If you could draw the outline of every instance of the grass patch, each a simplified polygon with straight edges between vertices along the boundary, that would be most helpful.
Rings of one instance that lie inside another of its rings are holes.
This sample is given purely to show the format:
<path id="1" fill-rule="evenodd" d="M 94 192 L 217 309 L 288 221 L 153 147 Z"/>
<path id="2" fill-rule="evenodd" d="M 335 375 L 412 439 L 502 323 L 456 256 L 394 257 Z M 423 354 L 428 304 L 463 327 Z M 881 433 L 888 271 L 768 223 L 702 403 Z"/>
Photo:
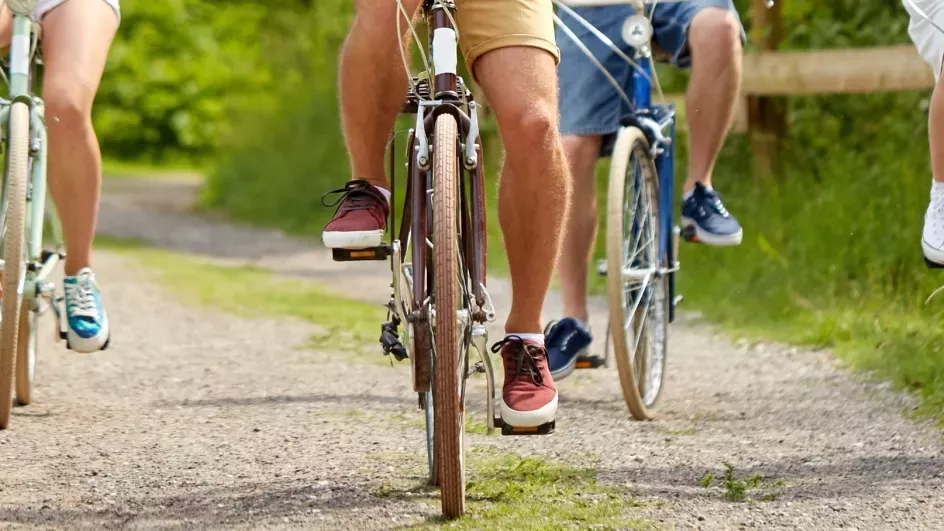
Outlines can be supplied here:
<path id="1" fill-rule="evenodd" d="M 467 411 L 464 418 L 465 422 L 465 429 L 467 434 L 478 434 L 483 435 L 487 434 L 487 426 L 486 419 L 479 415 L 473 415 Z"/>
<path id="2" fill-rule="evenodd" d="M 722 499 L 734 503 L 747 502 L 767 502 L 774 501 L 780 496 L 780 489 L 786 485 L 782 480 L 768 481 L 760 473 L 747 477 L 738 477 L 735 466 L 725 461 L 723 475 L 719 482 L 713 473 L 706 473 L 699 482 L 700 486 L 706 489 L 720 489 Z"/>
<path id="3" fill-rule="evenodd" d="M 595 470 L 547 462 L 539 458 L 518 456 L 480 447 L 467 451 L 467 472 L 470 476 L 467 487 L 468 515 L 453 521 L 436 518 L 409 528 L 420 530 L 455 529 L 459 530 L 488 529 L 557 530 L 587 529 L 616 530 L 657 529 L 653 525 L 631 517 L 631 509 L 640 505 L 629 494 L 615 487 L 604 485 L 597 479 Z M 415 482 L 398 484 L 384 484 L 373 492 L 374 496 L 423 502 L 438 506 L 438 491 Z"/>
<path id="4" fill-rule="evenodd" d="M 332 293 L 311 282 L 279 278 L 264 269 L 241 266 L 226 266 L 205 262 L 185 254 L 154 249 L 136 240 L 98 236 L 96 246 L 133 257 L 143 266 L 156 272 L 159 281 L 176 295 L 189 302 L 216 308 L 242 316 L 253 317 L 290 316 L 314 323 L 324 330 L 311 341 L 314 348 L 330 345 L 330 349 L 356 350 L 377 340 L 379 327 L 385 315 L 383 308 L 346 298 Z M 377 348 L 376 359 L 382 359 Z"/>
<path id="5" fill-rule="evenodd" d="M 704 488 L 710 488 L 714 485 L 715 481 L 715 476 L 711 473 L 706 473 L 700 481 L 700 485 Z"/>

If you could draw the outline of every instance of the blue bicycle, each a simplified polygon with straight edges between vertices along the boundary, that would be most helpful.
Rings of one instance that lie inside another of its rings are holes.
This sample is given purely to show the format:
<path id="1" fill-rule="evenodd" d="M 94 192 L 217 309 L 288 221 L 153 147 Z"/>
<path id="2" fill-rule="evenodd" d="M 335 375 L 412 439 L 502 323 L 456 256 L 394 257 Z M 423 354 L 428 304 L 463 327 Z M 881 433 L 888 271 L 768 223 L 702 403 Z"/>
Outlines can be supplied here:
<path id="1" fill-rule="evenodd" d="M 600 263 L 599 272 L 607 277 L 610 315 L 608 330 L 625 400 L 632 415 L 637 420 L 650 420 L 663 387 L 668 339 L 668 324 L 674 320 L 675 307 L 682 299 L 675 296 L 675 278 L 679 269 L 678 248 L 680 233 L 674 221 L 675 106 L 667 103 L 653 104 L 653 88 L 664 102 L 664 96 L 655 73 L 652 46 L 653 28 L 650 19 L 645 16 L 647 3 L 642 0 L 554 0 L 555 5 L 578 21 L 632 67 L 632 96 L 627 95 L 621 86 L 571 30 L 555 15 L 555 22 L 562 30 L 604 74 L 628 105 L 629 113 L 622 118 L 611 157 L 607 204 L 606 259 Z M 627 3 L 633 6 L 636 14 L 628 17 L 623 26 L 622 37 L 634 51 L 634 57 L 627 56 L 608 38 L 569 7 L 596 6 Z M 649 1 L 650 14 L 656 2 Z M 609 359 L 609 346 L 604 361 Z"/>

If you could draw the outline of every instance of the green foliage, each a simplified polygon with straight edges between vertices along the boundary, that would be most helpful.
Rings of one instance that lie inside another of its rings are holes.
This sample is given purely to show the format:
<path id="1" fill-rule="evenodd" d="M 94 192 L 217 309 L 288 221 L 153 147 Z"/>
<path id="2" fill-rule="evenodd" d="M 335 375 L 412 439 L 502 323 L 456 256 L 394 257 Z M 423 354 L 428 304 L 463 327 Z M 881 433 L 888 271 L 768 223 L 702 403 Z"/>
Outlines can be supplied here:
<path id="1" fill-rule="evenodd" d="M 260 43 L 259 32 L 267 16 L 266 8 L 260 3 L 233 4 L 196 0 L 167 0 L 160 2 L 131 2 L 122 6 L 122 23 L 112 49 L 95 108 L 95 124 L 105 153 L 110 157 L 164 159 L 171 156 L 198 157 L 211 153 L 227 135 L 227 117 L 271 85 L 269 70 L 258 66 L 264 63 L 264 51 Z"/>
<path id="2" fill-rule="evenodd" d="M 320 198 L 324 192 L 342 185 L 350 174 L 337 109 L 337 55 L 352 12 L 351 3 L 341 0 L 318 2 L 309 12 L 282 21 L 287 29 L 292 28 L 292 38 L 281 43 L 280 48 L 284 50 L 281 72 L 292 73 L 282 78 L 277 94 L 279 105 L 271 109 L 251 109 L 238 118 L 240 135 L 228 143 L 215 173 L 209 181 L 204 196 L 205 205 L 223 209 L 236 218 L 282 227 L 295 232 L 315 231 L 330 212 L 321 206 Z"/>

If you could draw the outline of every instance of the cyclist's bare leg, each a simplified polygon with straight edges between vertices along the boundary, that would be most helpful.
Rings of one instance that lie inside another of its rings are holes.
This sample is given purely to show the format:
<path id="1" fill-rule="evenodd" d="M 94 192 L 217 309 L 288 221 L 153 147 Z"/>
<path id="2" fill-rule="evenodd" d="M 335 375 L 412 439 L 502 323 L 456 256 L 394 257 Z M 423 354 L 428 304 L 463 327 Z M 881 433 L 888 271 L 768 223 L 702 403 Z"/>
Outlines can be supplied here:
<path id="1" fill-rule="evenodd" d="M 506 333 L 541 333 L 541 311 L 553 273 L 560 246 L 562 224 L 567 215 L 570 185 L 558 128 L 556 64 L 553 56 L 541 49 L 518 46 L 490 51 L 477 60 L 474 65 L 476 76 L 496 114 L 507 154 L 500 185 L 499 218 L 503 230 L 510 268 L 513 295 L 512 308 L 506 324 Z"/>
<path id="2" fill-rule="evenodd" d="M 91 121 L 92 104 L 103 73 L 108 51 L 119 24 L 115 11 L 103 0 L 69 0 L 48 13 L 43 20 L 43 51 L 45 70 L 43 93 L 46 106 L 46 117 L 49 139 L 48 170 L 49 187 L 61 217 L 66 246 L 65 274 L 69 276 L 90 265 L 90 256 L 99 206 L 102 164 L 100 148 Z"/>
<path id="3" fill-rule="evenodd" d="M 587 299 L 587 288 L 588 270 L 595 242 L 598 225 L 597 200 L 595 180 L 595 170 L 600 151 L 601 137 L 584 135 L 564 135 L 562 140 L 573 184 L 571 194 L 570 213 L 564 228 L 563 244 L 558 268 L 565 316 L 575 318 L 585 323 L 589 322 Z"/>
<path id="4" fill-rule="evenodd" d="M 0 6 L 0 50 L 3 50 L 7 55 L 9 52 L 12 28 L 12 13 L 4 2 Z"/>
<path id="5" fill-rule="evenodd" d="M 944 142 L 944 89 L 939 81 L 936 85 L 932 95 L 929 112 L 929 134 L 931 150 L 931 158 L 933 177 L 936 182 L 940 183 L 944 183 L 944 148 L 942 142 Z"/>
<path id="6" fill-rule="evenodd" d="M 684 191 L 692 190 L 698 181 L 710 187 L 713 168 L 731 123 L 740 89 L 742 62 L 742 50 L 739 21 L 734 13 L 720 8 L 705 8 L 696 15 L 689 30 L 689 45 L 692 55 L 692 72 L 686 97 L 686 110 L 689 132 L 689 166 Z"/>
<path id="7" fill-rule="evenodd" d="M 377 186 L 388 189 L 384 161 L 386 143 L 406 94 L 408 81 L 399 52 L 396 29 L 397 3 L 393 0 L 357 0 L 356 15 L 342 50 L 339 69 L 342 124 L 347 147 L 351 158 L 354 178 L 367 180 Z M 417 11 L 419 0 L 403 0 L 404 7 L 412 16 Z M 404 31 L 403 40 L 408 41 L 409 24 L 403 19 L 401 27 Z"/>

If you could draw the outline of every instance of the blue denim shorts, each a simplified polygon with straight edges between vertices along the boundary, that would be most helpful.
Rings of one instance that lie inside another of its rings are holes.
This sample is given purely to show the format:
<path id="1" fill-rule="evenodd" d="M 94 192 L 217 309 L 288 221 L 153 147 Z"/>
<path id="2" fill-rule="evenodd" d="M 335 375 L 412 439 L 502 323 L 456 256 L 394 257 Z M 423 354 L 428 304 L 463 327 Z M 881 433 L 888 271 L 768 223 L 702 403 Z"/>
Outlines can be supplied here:
<path id="1" fill-rule="evenodd" d="M 562 54 L 559 69 L 560 109 L 560 127 L 562 134 L 608 136 L 618 131 L 620 119 L 628 113 L 628 107 L 608 80 L 559 27 L 555 38 Z M 652 18 L 654 45 L 670 56 L 669 62 L 680 68 L 690 68 L 691 58 L 687 40 L 689 27 L 698 12 L 709 7 L 717 7 L 737 13 L 732 0 L 690 0 L 692 1 L 657 4 Z M 632 96 L 631 67 L 570 15 L 562 10 L 558 16 L 621 85 L 628 95 Z M 635 11 L 628 5 L 612 5 L 599 7 L 575 8 L 575 12 L 605 35 L 626 54 L 632 57 L 632 51 L 621 36 L 623 22 Z M 742 28 L 742 43 L 747 40 Z"/>

